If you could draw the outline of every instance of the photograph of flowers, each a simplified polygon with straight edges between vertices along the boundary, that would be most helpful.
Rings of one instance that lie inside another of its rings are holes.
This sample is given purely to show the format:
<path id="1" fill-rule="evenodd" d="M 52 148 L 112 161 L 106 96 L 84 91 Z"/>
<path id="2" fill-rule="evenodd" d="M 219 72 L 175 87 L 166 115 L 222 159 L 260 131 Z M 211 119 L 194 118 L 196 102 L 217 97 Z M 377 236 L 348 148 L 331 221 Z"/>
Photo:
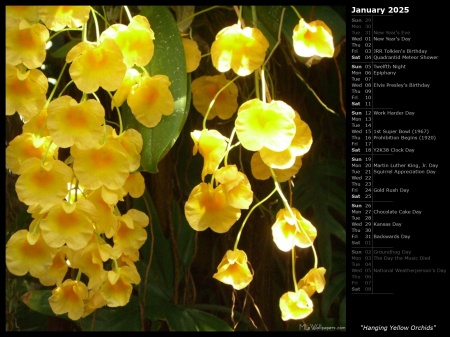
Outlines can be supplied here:
<path id="1" fill-rule="evenodd" d="M 346 326 L 346 83 L 346 6 L 5 6 L 6 167 L 6 331 L 298 331 L 319 328 L 343 332 Z"/>

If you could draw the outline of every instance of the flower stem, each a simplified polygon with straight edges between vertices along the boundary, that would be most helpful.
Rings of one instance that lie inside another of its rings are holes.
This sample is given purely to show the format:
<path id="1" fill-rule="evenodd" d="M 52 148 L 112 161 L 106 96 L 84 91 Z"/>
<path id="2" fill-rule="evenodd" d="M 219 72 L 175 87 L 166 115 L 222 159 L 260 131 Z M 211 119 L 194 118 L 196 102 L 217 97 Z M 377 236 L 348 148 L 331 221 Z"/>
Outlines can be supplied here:
<path id="1" fill-rule="evenodd" d="M 120 110 L 118 106 L 117 108 L 116 104 L 115 107 L 117 111 L 119 122 L 119 135 L 122 134 L 123 130 L 123 123 Z M 113 95 L 108 91 L 107 92 L 109 96 L 110 96 L 112 101 L 114 101 Z M 106 126 L 106 121 L 105 124 Z"/>
<path id="2" fill-rule="evenodd" d="M 68 63 L 64 63 L 64 64 L 57 80 L 54 86 L 52 91 L 49 96 L 46 103 L 45 107 L 47 107 L 50 102 L 51 102 L 56 91 L 57 87 L 61 80 L 63 74 L 66 68 L 67 64 Z M 63 92 L 65 89 L 64 87 Z M 71 83 L 70 81 L 69 83 Z"/>
<path id="3" fill-rule="evenodd" d="M 299 291 L 298 290 L 298 287 L 296 275 L 295 264 L 295 246 L 294 246 L 291 251 L 292 267 L 292 274 L 294 286 L 295 292 Z"/>
<path id="4" fill-rule="evenodd" d="M 302 20 L 302 17 L 295 7 L 296 6 L 290 6 L 296 14 L 300 20 L 301 18 Z"/>
<path id="5" fill-rule="evenodd" d="M 272 192 L 263 199 L 253 206 L 249 212 L 248 213 L 242 224 L 240 229 L 237 235 L 234 247 L 234 250 L 236 250 L 238 245 L 239 240 L 244 227 L 248 219 L 253 211 L 263 203 L 269 199 L 277 190 L 276 187 Z"/>
<path id="6" fill-rule="evenodd" d="M 186 21 L 190 20 L 190 19 L 195 17 L 196 16 L 204 13 L 209 11 L 213 9 L 223 7 L 218 5 L 216 6 L 212 6 L 206 9 L 197 12 L 192 15 L 185 18 L 181 21 L 176 24 L 179 26 L 180 26 Z"/>
<path id="7" fill-rule="evenodd" d="M 93 9 L 92 12 L 92 16 L 94 20 L 96 30 L 96 34 L 97 42 L 99 41 L 100 33 L 98 21 L 96 12 Z"/>
<path id="8" fill-rule="evenodd" d="M 272 177 L 274 181 L 275 187 L 283 202 L 284 206 L 289 212 L 293 220 L 296 220 L 296 217 L 293 212 L 281 188 L 274 172 L 272 168 L 270 168 L 271 174 L 272 172 Z M 311 245 L 313 252 L 315 260 L 315 268 L 317 268 L 318 262 L 317 254 L 314 246 L 313 243 L 307 233 L 305 233 L 305 236 Z M 298 221 L 295 221 L 295 224 L 297 231 L 302 232 L 302 230 L 298 223 Z"/>
<path id="9" fill-rule="evenodd" d="M 211 102 L 210 103 L 207 111 L 204 117 L 203 122 L 203 129 L 206 129 L 206 123 L 208 115 L 214 104 L 217 98 L 221 93 L 223 91 L 232 83 L 238 78 L 241 76 L 236 76 L 235 78 L 231 80 L 219 90 L 218 91 Z"/>
<path id="10" fill-rule="evenodd" d="M 236 131 L 236 127 L 234 127 L 229 138 L 229 139 L 226 152 L 225 155 L 224 161 L 224 165 L 226 166 L 228 162 L 228 155 L 232 147 L 231 144 L 233 140 Z"/>
<path id="11" fill-rule="evenodd" d="M 129 6 L 123 6 L 125 11 L 126 11 L 128 18 L 131 23 L 132 20 L 132 16 L 130 11 L 128 7 Z"/>

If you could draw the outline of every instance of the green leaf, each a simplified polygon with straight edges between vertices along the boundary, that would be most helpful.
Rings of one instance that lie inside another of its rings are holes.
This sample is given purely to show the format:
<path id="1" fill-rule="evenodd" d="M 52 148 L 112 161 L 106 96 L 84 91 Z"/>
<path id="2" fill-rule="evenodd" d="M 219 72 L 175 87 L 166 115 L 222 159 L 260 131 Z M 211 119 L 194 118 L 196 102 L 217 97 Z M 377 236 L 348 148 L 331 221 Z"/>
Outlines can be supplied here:
<path id="1" fill-rule="evenodd" d="M 10 322 L 8 324 L 14 324 L 15 328 L 14 330 L 7 330 L 10 331 L 22 331 L 20 332 L 29 331 L 44 331 L 48 330 L 48 321 L 49 315 L 45 315 L 35 311 L 31 309 L 24 304 L 20 302 L 14 309 L 14 316 L 9 315 L 9 311 L 6 316 L 9 321 L 10 317 L 16 321 L 14 323 Z"/>
<path id="2" fill-rule="evenodd" d="M 141 318 L 137 296 L 132 295 L 128 304 L 122 307 L 117 307 L 113 308 L 109 307 L 103 307 L 86 317 L 80 320 L 80 324 L 83 330 L 88 331 L 141 331 Z"/>
<path id="3" fill-rule="evenodd" d="M 169 240 L 163 234 L 156 210 L 149 193 L 146 189 L 143 196 L 133 201 L 133 208 L 140 210 L 149 215 L 151 222 L 146 228 L 147 232 L 147 241 L 141 249 L 142 258 L 136 264 L 141 276 L 142 281 L 148 289 L 147 292 L 153 287 L 159 288 L 162 293 L 164 293 L 166 298 L 172 298 L 173 294 L 174 280 L 174 271 L 173 254 Z M 149 262 L 151 268 L 147 274 Z M 151 304 L 151 301 L 145 304 Z"/>
<path id="4" fill-rule="evenodd" d="M 126 306 L 114 308 L 106 307 L 99 308 L 93 313 L 86 317 L 81 319 L 78 321 L 83 330 L 102 331 L 136 331 L 141 329 L 141 325 L 138 301 L 137 297 L 132 295 L 129 302 Z M 54 314 L 49 304 L 48 299 L 52 294 L 52 290 L 32 290 L 25 293 L 22 297 L 22 301 L 31 309 L 47 316 L 55 316 L 69 320 L 68 315 L 67 314 L 59 315 Z"/>
<path id="5" fill-rule="evenodd" d="M 341 292 L 345 289 L 346 285 L 346 273 L 340 273 L 333 278 L 333 282 L 327 284 L 322 294 L 322 312 L 325 318 L 327 317 L 331 306 L 333 302 L 337 299 Z"/>
<path id="6" fill-rule="evenodd" d="M 188 308 L 174 304 L 167 304 L 165 305 L 161 305 L 153 311 L 153 320 L 155 318 L 166 321 L 171 331 L 233 331 L 233 329 L 225 322 L 216 316 L 209 313 L 192 308 Z"/>
<path id="7" fill-rule="evenodd" d="M 184 214 L 184 210 L 180 208 L 180 207 L 176 201 L 174 201 L 173 206 L 174 226 L 175 236 L 177 244 L 175 248 L 177 255 L 179 258 L 179 278 L 178 282 L 184 277 L 189 269 L 194 255 L 195 249 L 195 244 L 196 232 L 192 229 L 188 223 Z"/>
<path id="8" fill-rule="evenodd" d="M 189 308 L 184 310 L 184 317 L 186 317 L 186 320 L 192 322 L 196 331 L 233 331 L 231 327 L 222 320 L 215 316 L 209 313 L 195 309 Z"/>
<path id="9" fill-rule="evenodd" d="M 151 62 L 145 67 L 151 76 L 159 74 L 168 76 L 171 83 L 169 88 L 172 94 L 175 106 L 172 114 L 168 116 L 163 116 L 159 124 L 153 128 L 148 128 L 137 121 L 126 103 L 123 104 L 122 108 L 124 129 L 133 128 L 141 133 L 143 140 L 143 148 L 141 154 L 141 166 L 142 170 L 152 173 L 158 173 L 157 165 L 174 145 L 185 123 L 190 103 L 190 76 L 186 71 L 186 61 L 180 33 L 175 20 L 167 6 L 144 6 L 141 12 L 148 20 L 155 35 L 154 44 L 154 55 Z"/>
<path id="10" fill-rule="evenodd" d="M 65 58 L 68 52 L 76 45 L 82 41 L 79 39 L 72 39 L 54 52 L 50 53 L 51 56 L 55 58 Z"/>
<path id="11" fill-rule="evenodd" d="M 31 290 L 24 293 L 21 298 L 24 304 L 28 306 L 31 309 L 42 314 L 49 316 L 57 316 L 53 312 L 50 306 L 48 299 L 52 294 L 52 290 Z"/>
<path id="12" fill-rule="evenodd" d="M 312 214 L 309 219 L 316 228 L 318 232 L 317 241 L 319 259 L 330 275 L 332 269 L 332 260 L 333 256 L 332 235 L 339 240 L 345 245 L 346 239 L 346 233 L 345 228 L 342 223 L 345 223 L 346 209 L 345 162 L 328 160 L 323 162 L 314 162 L 304 166 L 299 172 L 294 190 L 294 203 L 302 214 Z"/>

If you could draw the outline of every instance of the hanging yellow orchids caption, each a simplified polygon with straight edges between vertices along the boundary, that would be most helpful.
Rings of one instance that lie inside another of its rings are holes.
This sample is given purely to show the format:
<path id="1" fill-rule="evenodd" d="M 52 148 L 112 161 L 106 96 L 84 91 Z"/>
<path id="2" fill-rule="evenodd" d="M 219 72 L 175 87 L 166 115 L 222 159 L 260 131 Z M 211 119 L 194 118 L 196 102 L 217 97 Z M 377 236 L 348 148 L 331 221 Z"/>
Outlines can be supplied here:
<path id="1" fill-rule="evenodd" d="M 120 307 L 128 305 L 133 290 L 142 280 L 136 265 L 140 258 L 140 249 L 149 243 L 146 227 L 151 225 L 151 216 L 142 210 L 124 206 L 126 198 L 139 198 L 146 192 L 143 172 L 149 166 L 145 160 L 154 154 L 142 151 L 146 144 L 146 133 L 155 131 L 177 111 L 178 97 L 174 97 L 175 78 L 156 71 L 153 61 L 159 34 L 145 15 L 133 14 L 127 6 L 120 7 L 120 20 L 111 22 L 111 14 L 88 6 L 6 6 L 6 115 L 11 118 L 17 114 L 23 123 L 22 133 L 9 140 L 6 147 L 6 164 L 10 173 L 18 177 L 14 187 L 19 201 L 25 205 L 32 219 L 28 227 L 12 232 L 6 243 L 6 265 L 9 272 L 20 277 L 28 275 L 52 291 L 47 301 L 55 315 L 67 314 L 73 322 L 86 317 L 103 307 Z M 274 48 L 261 30 L 243 21 L 239 7 L 235 7 L 236 22 L 218 31 L 208 53 L 202 55 L 198 43 L 187 33 L 180 31 L 186 64 L 178 65 L 187 73 L 193 73 L 202 62 L 211 62 L 215 71 L 197 77 L 189 83 L 193 112 L 201 114 L 203 122 L 201 128 L 190 130 L 192 155 L 202 157 L 202 169 L 198 176 L 201 182 L 192 189 L 184 205 L 184 216 L 192 230 L 199 232 L 210 230 L 219 235 L 226 233 L 234 226 L 239 226 L 236 238 L 209 276 L 239 291 L 245 291 L 256 276 L 251 264 L 252 256 L 238 246 L 250 217 L 270 198 L 276 196 L 284 205 L 277 212 L 271 230 L 274 245 L 282 252 L 291 255 L 291 285 L 279 299 L 279 312 L 282 320 L 302 320 L 314 312 L 312 296 L 325 290 L 326 269 L 320 265 L 314 242 L 319 234 L 314 224 L 302 215 L 285 194 L 281 184 L 289 184 L 302 167 L 302 159 L 314 145 L 311 129 L 302 118 L 302 107 L 291 105 L 276 97 L 267 78 L 266 65 Z M 294 9 L 298 23 L 291 32 L 292 49 L 299 58 L 332 58 L 335 52 L 332 31 L 323 20 L 307 21 Z M 47 78 L 45 63 L 48 44 L 64 34 L 74 38 L 67 49 L 56 79 Z M 305 275 L 296 275 L 297 254 L 299 250 L 312 250 L 314 261 Z M 240 78 L 255 77 L 253 96 L 242 100 L 238 84 Z M 269 194 L 256 197 L 250 181 L 273 180 L 273 188 Z M 251 151 L 250 172 L 244 172 L 241 163 L 231 161 L 231 152 Z M 234 126 L 228 135 L 215 128 L 213 121 L 231 122 Z M 122 111 L 125 107 L 131 112 L 136 128 L 122 122 Z M 171 147 L 165 144 L 156 156 L 160 159 Z M 185 102 L 184 110 L 189 111 L 190 104 Z M 114 113 L 114 119 L 106 119 Z"/>

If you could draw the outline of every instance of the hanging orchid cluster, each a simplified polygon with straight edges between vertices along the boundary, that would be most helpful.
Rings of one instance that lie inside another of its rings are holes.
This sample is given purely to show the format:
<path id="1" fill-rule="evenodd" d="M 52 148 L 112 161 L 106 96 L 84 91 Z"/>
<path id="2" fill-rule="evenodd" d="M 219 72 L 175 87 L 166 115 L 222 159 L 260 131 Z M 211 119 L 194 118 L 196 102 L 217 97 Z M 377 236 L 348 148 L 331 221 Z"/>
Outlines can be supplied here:
<path id="1" fill-rule="evenodd" d="M 48 302 L 55 314 L 67 314 L 70 319 L 77 320 L 104 306 L 114 307 L 126 305 L 129 301 L 133 287 L 141 281 L 135 263 L 139 258 L 139 250 L 147 238 L 148 215 L 136 209 L 130 209 L 123 215 L 117 204 L 128 195 L 136 199 L 144 193 L 144 178 L 139 171 L 143 142 L 141 134 L 133 129 L 123 130 L 122 123 L 117 127 L 105 119 L 105 108 L 96 95 L 100 88 L 108 93 L 115 92 L 111 97 L 111 107 L 118 109 L 126 99 L 133 113 L 140 122 L 149 127 L 156 125 L 162 116 L 172 113 L 174 103 L 169 89 L 170 83 L 166 75 L 150 76 L 144 67 L 152 60 L 154 34 L 146 17 L 129 15 L 129 24 L 112 24 L 100 34 L 98 28 L 95 42 L 87 39 L 86 24 L 91 15 L 101 16 L 89 6 L 6 6 L 6 115 L 19 114 L 23 122 L 22 133 L 10 141 L 6 148 L 6 164 L 11 173 L 19 175 L 15 186 L 18 199 L 26 205 L 33 219 L 28 228 L 13 233 L 6 245 L 6 266 L 12 274 L 20 276 L 28 273 L 44 285 L 54 287 Z M 46 44 L 59 33 L 73 30 L 82 32 L 82 40 L 68 51 L 61 76 L 68 65 L 71 82 L 82 93 L 79 100 L 64 93 L 67 87 L 60 88 L 57 80 L 52 92 L 48 94 L 48 78 L 40 69 L 46 57 Z M 60 149 L 68 149 L 70 155 L 60 159 Z"/>
<path id="2" fill-rule="evenodd" d="M 239 16 L 237 23 L 219 30 L 211 47 L 211 61 L 218 74 L 200 76 L 192 81 L 193 105 L 203 117 L 203 129 L 191 131 L 194 156 L 198 153 L 203 157 L 202 182 L 193 188 L 185 205 L 185 215 L 191 227 L 197 231 L 203 231 L 209 228 L 216 233 L 225 233 L 240 219 L 242 210 L 249 210 L 241 225 L 233 248 L 225 253 L 213 277 L 237 290 L 245 289 L 251 282 L 254 275 L 245 250 L 238 249 L 238 244 L 248 218 L 254 210 L 276 193 L 282 198 L 284 207 L 277 212 L 275 222 L 272 227 L 273 241 L 282 252 L 292 251 L 292 264 L 295 265 L 295 247 L 314 249 L 315 265 L 302 279 L 297 280 L 293 267 L 294 290 L 281 295 L 279 304 L 283 320 L 302 319 L 313 313 L 313 303 L 310 297 L 316 292 L 322 292 L 325 286 L 325 268 L 319 267 L 313 244 L 317 234 L 316 228 L 295 208 L 289 204 L 279 184 L 288 181 L 298 173 L 302 165 L 302 157 L 310 150 L 313 141 L 310 128 L 295 109 L 281 100 L 268 98 L 266 94 L 267 84 L 264 79 L 264 69 L 269 42 L 259 28 L 245 27 Z M 308 23 L 301 17 L 299 23 L 294 29 L 292 37 L 295 54 L 304 57 L 333 57 L 334 49 L 332 33 L 326 24 L 319 20 Z M 239 146 L 251 152 L 251 173 L 256 180 L 272 179 L 274 183 L 273 191 L 250 209 L 253 202 L 253 192 L 247 175 L 228 160 L 229 151 Z M 234 81 L 253 74 L 259 82 L 262 95 L 256 87 L 256 97 L 238 104 L 239 91 Z M 230 136 L 224 135 L 217 130 L 207 128 L 207 121 L 216 118 L 227 120 L 235 116 L 234 127 Z M 233 74 L 235 78 L 229 79 L 225 76 Z"/>
<path id="3" fill-rule="evenodd" d="M 114 23 L 100 32 L 97 20 L 106 18 L 89 6 L 6 6 L 6 116 L 18 114 L 23 122 L 22 133 L 8 142 L 6 149 L 6 164 L 11 173 L 18 176 L 15 188 L 19 200 L 26 205 L 33 219 L 27 228 L 14 232 L 6 243 L 6 265 L 10 273 L 19 276 L 29 274 L 45 286 L 54 287 L 48 303 L 55 314 L 67 314 L 70 319 L 77 320 L 104 306 L 115 307 L 128 304 L 133 287 L 141 281 L 135 263 L 139 258 L 139 250 L 147 239 L 145 227 L 149 225 L 149 215 L 132 207 L 122 214 L 117 204 L 128 195 L 136 199 L 144 194 L 144 176 L 139 172 L 143 142 L 141 134 L 133 128 L 123 129 L 119 108 L 126 102 L 137 121 L 149 129 L 157 126 L 163 117 L 172 114 L 174 107 L 169 78 L 163 74 L 150 75 L 145 67 L 153 59 L 155 35 L 147 18 L 140 15 L 132 16 L 125 5 L 129 24 Z M 239 290 L 247 288 L 254 276 L 247 254 L 237 247 L 249 215 L 277 192 L 284 205 L 278 212 L 272 230 L 274 244 L 283 252 L 292 252 L 292 264 L 295 265 L 295 250 L 309 248 L 314 251 L 315 264 L 305 276 L 298 280 L 293 269 L 294 289 L 281 296 L 279 304 L 283 320 L 303 319 L 313 312 L 311 296 L 325 288 L 325 269 L 319 266 L 313 245 L 318 231 L 286 198 L 280 185 L 295 176 L 302 167 L 302 158 L 310 149 L 313 142 L 311 131 L 299 112 L 283 101 L 268 97 L 264 74 L 269 42 L 258 28 L 246 27 L 238 14 L 237 23 L 221 29 L 210 47 L 212 64 L 218 73 L 196 78 L 191 84 L 193 106 L 204 117 L 202 130 L 192 130 L 193 154 L 203 156 L 201 182 L 192 189 L 184 208 L 186 219 L 193 230 L 226 233 L 241 218 L 242 210 L 248 210 L 233 247 L 226 252 L 212 277 Z M 303 57 L 333 57 L 334 47 L 331 31 L 322 20 L 307 23 L 301 17 L 293 32 L 294 53 Z M 48 89 L 49 80 L 41 69 L 46 57 L 47 44 L 62 31 L 80 31 L 83 38 L 68 51 L 59 77 L 50 93 Z M 256 180 L 273 179 L 274 190 L 256 204 L 247 174 L 228 160 L 229 153 L 239 146 L 252 152 L 251 173 Z M 202 58 L 195 40 L 182 36 L 187 72 L 197 70 Z M 254 74 L 259 87 L 255 89 L 255 97 L 238 104 L 239 91 L 235 80 Z M 225 121 L 235 117 L 233 130 L 229 136 L 206 126 L 214 117 Z M 97 94 L 100 90 L 109 94 L 108 108 L 117 111 L 119 123 L 106 120 L 105 107 Z M 96 24 L 96 39 L 88 41 L 86 24 L 92 16 Z M 65 93 L 69 85 L 76 87 L 82 97 L 78 99 Z M 60 79 L 67 71 L 71 81 L 62 89 Z M 61 158 L 61 149 L 67 149 L 68 156 Z"/>

